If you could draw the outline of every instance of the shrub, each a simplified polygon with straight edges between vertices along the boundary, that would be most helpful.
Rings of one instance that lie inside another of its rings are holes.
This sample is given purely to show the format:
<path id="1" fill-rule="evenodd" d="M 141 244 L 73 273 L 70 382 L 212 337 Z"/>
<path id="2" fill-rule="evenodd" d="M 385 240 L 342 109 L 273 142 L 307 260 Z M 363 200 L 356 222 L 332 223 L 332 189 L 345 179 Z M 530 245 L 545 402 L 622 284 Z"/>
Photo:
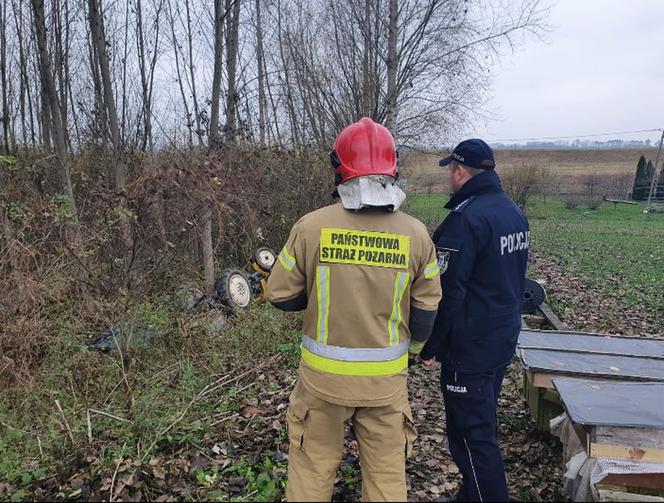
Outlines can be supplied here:
<path id="1" fill-rule="evenodd" d="M 563 207 L 566 209 L 577 209 L 580 203 L 580 198 L 578 194 L 565 194 L 563 197 Z"/>
<path id="2" fill-rule="evenodd" d="M 505 190 L 512 199 L 522 210 L 526 205 L 531 196 L 536 195 L 546 195 L 554 192 L 558 186 L 558 178 L 552 170 L 533 165 L 525 166 L 526 165 L 512 168 L 501 176 L 502 183 Z"/>
<path id="3" fill-rule="evenodd" d="M 82 334 L 97 331 L 126 316 L 128 306 L 143 302 L 151 296 L 174 292 L 183 279 L 190 281 L 201 277 L 200 247 L 201 213 L 206 204 L 213 207 L 213 242 L 217 267 L 244 266 L 252 252 L 261 245 L 280 249 L 293 223 L 305 213 L 330 202 L 333 180 L 326 155 L 318 151 L 296 152 L 279 149 L 233 148 L 210 155 L 197 151 L 127 155 L 128 183 L 122 194 L 113 190 L 102 152 L 82 152 L 72 160 L 82 240 L 75 246 L 67 238 L 71 218 L 63 213 L 56 171 L 35 153 L 25 153 L 13 163 L 0 162 L 0 237 L 5 253 L 0 259 L 0 323 L 7 335 L 0 344 L 0 383 L 25 382 L 31 371 L 38 367 L 56 332 L 54 318 L 76 308 Z M 121 215 L 131 223 L 133 247 L 127 251 L 121 237 Z M 102 315 L 101 305 L 109 307 Z"/>

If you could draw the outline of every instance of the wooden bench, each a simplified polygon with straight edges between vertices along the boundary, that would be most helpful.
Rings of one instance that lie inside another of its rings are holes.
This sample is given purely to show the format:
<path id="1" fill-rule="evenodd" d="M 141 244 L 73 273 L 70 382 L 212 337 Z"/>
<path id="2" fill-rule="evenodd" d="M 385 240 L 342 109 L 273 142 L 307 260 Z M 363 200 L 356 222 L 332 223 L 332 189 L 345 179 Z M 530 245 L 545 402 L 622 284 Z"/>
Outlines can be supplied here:
<path id="1" fill-rule="evenodd" d="M 654 340 L 631 337 L 611 336 L 578 332 L 554 331 L 540 331 L 523 329 L 520 335 L 517 355 L 520 359 L 524 370 L 523 386 L 525 399 L 540 431 L 549 432 L 549 421 L 563 411 L 562 406 L 552 381 L 559 376 L 585 379 L 590 378 L 601 381 L 612 380 L 635 381 L 655 381 L 664 382 L 664 340 Z"/>
<path id="2" fill-rule="evenodd" d="M 581 380 L 565 378 L 555 378 L 553 382 L 562 404 L 587 455 L 592 458 L 620 459 L 637 463 L 645 473 L 638 472 L 626 473 L 610 473 L 597 486 L 601 502 L 618 500 L 637 501 L 643 496 L 660 497 L 664 495 L 664 383 Z M 651 501 L 663 501 L 660 499 L 651 499 Z"/>

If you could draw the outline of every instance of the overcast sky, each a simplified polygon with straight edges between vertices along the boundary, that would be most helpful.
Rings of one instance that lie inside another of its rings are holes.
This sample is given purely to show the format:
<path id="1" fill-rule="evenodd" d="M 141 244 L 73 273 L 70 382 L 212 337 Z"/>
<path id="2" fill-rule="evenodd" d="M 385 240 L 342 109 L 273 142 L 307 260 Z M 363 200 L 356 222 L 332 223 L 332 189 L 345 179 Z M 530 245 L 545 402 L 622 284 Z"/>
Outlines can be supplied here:
<path id="1" fill-rule="evenodd" d="M 492 140 L 519 138 L 566 136 L 664 127 L 664 0 L 553 0 L 549 21 L 551 28 L 544 41 L 531 37 L 520 43 L 513 54 L 506 54 L 494 69 L 495 77 L 488 106 L 499 118 L 486 124 L 481 119 L 476 122 L 476 135 Z M 627 139 L 660 138 L 658 133 L 619 136 Z"/>

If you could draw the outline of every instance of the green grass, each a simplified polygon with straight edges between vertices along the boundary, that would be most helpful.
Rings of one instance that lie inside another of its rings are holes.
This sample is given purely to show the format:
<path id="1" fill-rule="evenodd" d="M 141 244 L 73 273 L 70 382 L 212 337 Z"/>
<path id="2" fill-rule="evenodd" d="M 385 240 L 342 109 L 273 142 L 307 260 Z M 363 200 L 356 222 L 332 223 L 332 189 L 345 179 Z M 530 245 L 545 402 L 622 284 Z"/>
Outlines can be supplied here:
<path id="1" fill-rule="evenodd" d="M 664 319 L 664 217 L 663 213 L 642 214 L 643 206 L 603 204 L 596 210 L 577 209 L 571 210 L 563 209 L 560 200 L 550 199 L 545 203 L 537 200 L 528 210 L 534 248 L 548 257 L 557 259 L 567 268 L 583 277 L 587 285 L 622 299 L 627 306 L 635 307 L 652 314 L 653 319 Z"/>
<path id="2" fill-rule="evenodd" d="M 407 198 L 402 208 L 402 210 L 419 219 L 426 224 L 429 229 L 434 229 L 444 218 L 450 212 L 443 207 L 450 197 L 441 194 L 432 193 L 428 194 L 408 194 Z"/>
<path id="3" fill-rule="evenodd" d="M 539 198 L 532 198 L 526 209 L 531 226 L 531 246 L 546 257 L 560 261 L 566 270 L 573 274 L 581 276 L 587 286 L 623 299 L 626 306 L 637 307 L 652 314 L 653 319 L 664 319 L 664 213 L 643 214 L 643 206 L 603 204 L 597 210 L 577 209 L 564 209 L 561 198 L 549 197 L 544 201 Z M 443 206 L 449 197 L 439 194 L 409 195 L 404 210 L 419 218 L 431 229 L 448 214 Z"/>
<path id="4" fill-rule="evenodd" d="M 187 329 L 184 324 L 187 314 L 174 314 L 168 301 L 161 303 L 146 303 L 135 306 L 131 317 L 138 326 L 150 324 L 158 330 L 150 344 L 133 347 L 123 360 L 117 352 L 104 355 L 83 345 L 84 336 L 76 332 L 75 313 L 70 313 L 71 325 L 63 312 L 59 321 L 60 343 L 50 348 L 35 386 L 14 388 L 8 393 L 0 393 L 0 482 L 11 484 L 19 498 L 31 499 L 29 490 L 38 482 L 64 472 L 90 455 L 95 456 L 95 473 L 112 473 L 119 457 L 145 462 L 156 457 L 168 458 L 180 450 L 209 444 L 218 431 L 211 427 L 214 414 L 238 412 L 243 403 L 259 391 L 254 388 L 243 390 L 245 383 L 231 384 L 192 405 L 192 398 L 208 385 L 242 364 L 245 370 L 283 353 L 285 365 L 293 368 L 299 358 L 300 318 L 279 312 L 264 302 L 241 314 L 217 337 L 207 336 L 199 327 Z M 242 465 L 255 497 L 270 499 L 280 490 L 280 479 L 270 476 L 272 467 Z M 91 423 L 94 445 L 88 446 L 87 410 L 93 408 L 129 420 L 125 422 L 96 414 Z M 56 399 L 60 403 L 74 439 L 73 443 L 55 403 Z M 278 386 L 267 379 L 264 383 L 270 390 Z"/>
<path id="5" fill-rule="evenodd" d="M 206 336 L 200 324 L 188 326 L 182 313 L 174 313 L 170 298 L 156 298 L 135 305 L 125 317 L 136 326 L 152 325 L 157 332 L 150 344 L 133 347 L 128 358 L 120 359 L 117 354 L 105 355 L 89 350 L 83 342 L 91 336 L 82 333 L 83 325 L 75 307 L 52 307 L 58 342 L 49 348 L 32 385 L 0 392 L 0 482 L 12 484 L 15 499 L 31 499 L 31 488 L 50 477 L 68 477 L 67 467 L 76 467 L 91 454 L 97 459 L 90 477 L 106 477 L 113 472 L 119 458 L 146 461 L 153 457 L 174 458 L 181 450 L 209 444 L 216 436 L 207 418 L 222 413 L 238 413 L 255 390 L 228 389 L 188 408 L 193 396 L 218 377 L 237 365 L 258 363 L 277 354 L 286 354 L 285 365 L 294 367 L 299 357 L 300 317 L 282 313 L 263 303 L 238 316 L 219 336 Z M 543 255 L 561 262 L 565 270 L 583 278 L 585 284 L 623 298 L 626 305 L 638 306 L 660 320 L 664 317 L 664 214 L 642 215 L 642 207 L 605 204 L 595 211 L 563 209 L 561 199 L 549 198 L 546 202 L 535 198 L 528 207 L 533 247 Z M 223 469 L 208 468 L 194 474 L 191 480 L 211 497 L 218 496 L 218 481 L 233 473 L 246 479 L 245 494 L 254 499 L 275 499 L 283 489 L 284 466 L 265 459 L 237 460 Z M 404 209 L 434 228 L 448 213 L 443 207 L 448 198 L 440 194 L 410 195 Z M 92 407 L 132 421 L 124 422 L 98 415 L 92 419 L 93 446 L 89 446 L 86 413 Z M 274 392 L 285 384 L 268 378 L 261 385 L 261 391 Z M 74 438 L 72 444 L 54 400 L 60 403 Z M 356 474 L 348 467 L 342 477 L 352 486 Z M 169 424 L 178 422 L 164 434 Z"/>

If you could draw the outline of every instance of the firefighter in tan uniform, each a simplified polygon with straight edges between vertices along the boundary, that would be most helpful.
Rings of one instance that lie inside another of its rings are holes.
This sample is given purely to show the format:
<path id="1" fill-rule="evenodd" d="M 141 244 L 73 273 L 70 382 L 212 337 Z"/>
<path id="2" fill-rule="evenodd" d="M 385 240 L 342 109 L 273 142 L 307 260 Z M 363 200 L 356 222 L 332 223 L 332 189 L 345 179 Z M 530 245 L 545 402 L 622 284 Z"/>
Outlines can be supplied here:
<path id="1" fill-rule="evenodd" d="M 331 500 L 336 472 L 342 456 L 345 422 L 351 417 L 358 443 L 362 476 L 362 499 L 366 501 L 406 501 L 405 459 L 410 452 L 415 433 L 407 392 L 407 363 L 418 354 L 431 332 L 441 294 L 440 269 L 433 244 L 424 225 L 397 209 L 406 197 L 396 184 L 397 170 L 394 140 L 387 129 L 368 118 L 346 127 L 337 137 L 331 157 L 341 202 L 307 214 L 295 224 L 268 281 L 269 300 L 275 307 L 288 311 L 305 310 L 298 382 L 291 395 L 287 418 L 290 444 L 287 495 L 289 501 L 327 501 Z"/>

